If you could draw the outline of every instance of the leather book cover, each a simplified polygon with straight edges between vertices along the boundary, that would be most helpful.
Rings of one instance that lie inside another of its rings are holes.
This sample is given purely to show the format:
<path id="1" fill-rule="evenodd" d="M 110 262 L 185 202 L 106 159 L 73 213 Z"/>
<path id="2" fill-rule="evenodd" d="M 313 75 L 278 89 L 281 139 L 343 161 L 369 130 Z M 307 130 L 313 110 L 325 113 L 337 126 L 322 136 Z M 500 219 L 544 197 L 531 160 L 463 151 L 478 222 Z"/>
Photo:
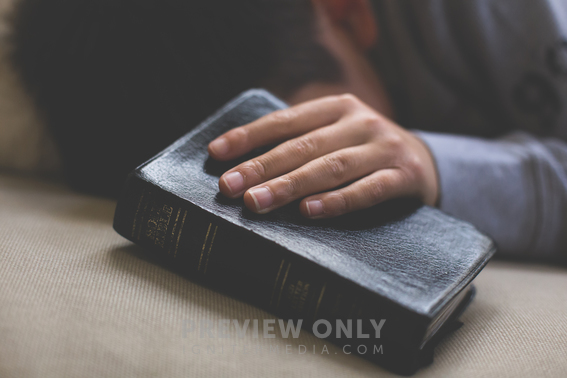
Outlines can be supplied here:
<path id="1" fill-rule="evenodd" d="M 432 360 L 432 349 L 442 334 L 455 325 L 455 319 L 471 298 L 471 282 L 482 269 L 496 250 L 493 241 L 470 224 L 452 217 L 436 209 L 408 200 L 395 200 L 358 212 L 327 220 L 309 220 L 302 217 L 294 203 L 265 215 L 255 214 L 245 208 L 241 199 L 227 199 L 218 192 L 218 179 L 223 172 L 260 151 L 254 152 L 235 162 L 220 163 L 208 158 L 207 143 L 231 128 L 243 125 L 275 110 L 285 108 L 286 104 L 264 90 L 251 90 L 242 94 L 168 148 L 130 174 L 117 207 L 114 223 L 116 231 L 131 241 L 157 252 L 171 261 L 178 271 L 197 281 L 257 305 L 281 317 L 304 320 L 303 326 L 308 328 L 319 319 L 353 321 L 356 335 L 356 319 L 386 319 L 379 340 L 384 349 L 381 355 L 363 356 L 399 373 L 410 374 Z M 373 328 L 368 323 L 360 330 L 373 335 L 358 342 L 336 338 L 334 331 L 328 338 L 339 345 L 364 343 L 371 348 L 376 345 Z"/>

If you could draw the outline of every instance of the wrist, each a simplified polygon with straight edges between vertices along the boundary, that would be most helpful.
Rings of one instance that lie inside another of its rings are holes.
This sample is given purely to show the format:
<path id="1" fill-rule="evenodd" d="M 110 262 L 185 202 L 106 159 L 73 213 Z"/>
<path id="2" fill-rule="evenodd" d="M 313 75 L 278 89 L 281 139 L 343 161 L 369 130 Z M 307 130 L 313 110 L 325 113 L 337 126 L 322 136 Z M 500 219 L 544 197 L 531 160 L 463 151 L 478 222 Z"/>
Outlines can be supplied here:
<path id="1" fill-rule="evenodd" d="M 423 171 L 423 181 L 424 181 L 422 193 L 422 201 L 427 205 L 434 207 L 438 207 L 440 200 L 440 182 L 438 170 L 435 158 L 427 143 L 420 137 L 418 133 L 411 132 L 417 142 L 420 146 L 420 158 Z"/>

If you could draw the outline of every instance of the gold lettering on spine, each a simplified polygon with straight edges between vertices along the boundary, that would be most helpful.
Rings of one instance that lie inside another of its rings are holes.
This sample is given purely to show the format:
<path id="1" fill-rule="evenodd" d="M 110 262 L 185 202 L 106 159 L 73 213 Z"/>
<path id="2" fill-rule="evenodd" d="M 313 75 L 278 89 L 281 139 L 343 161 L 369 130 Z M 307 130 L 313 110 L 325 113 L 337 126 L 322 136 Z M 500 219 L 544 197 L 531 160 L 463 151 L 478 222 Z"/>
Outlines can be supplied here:
<path id="1" fill-rule="evenodd" d="M 171 240 L 170 247 L 168 250 L 168 255 L 169 255 L 173 246 L 173 242 L 175 238 L 175 234 L 178 223 L 179 217 L 181 212 L 181 208 L 179 208 L 176 217 L 174 224 L 171 235 Z M 176 248 L 175 251 L 174 253 L 176 253 Z"/>
<path id="2" fill-rule="evenodd" d="M 291 283 L 287 288 L 287 299 L 289 300 L 289 304 L 290 309 L 297 313 L 302 313 L 305 305 L 306 300 L 310 292 L 311 284 L 298 279 L 295 283 Z"/>
<path id="3" fill-rule="evenodd" d="M 279 308 L 281 298 L 285 283 L 291 266 L 291 263 L 288 263 L 288 265 L 286 271 L 284 275 L 283 280 L 281 285 L 277 303 L 276 308 Z"/>
<path id="4" fill-rule="evenodd" d="M 314 320 L 316 320 L 316 318 L 319 308 L 320 305 L 326 288 L 326 284 L 325 282 L 322 289 L 316 306 L 314 316 Z"/>
<path id="5" fill-rule="evenodd" d="M 162 249 L 164 249 L 166 242 L 167 232 L 173 211 L 172 207 L 167 205 L 159 206 L 156 205 L 152 207 L 147 225 L 145 235 L 148 239 L 152 240 L 154 244 Z"/>
<path id="6" fill-rule="evenodd" d="M 206 274 L 209 260 L 212 248 L 215 238 L 218 228 L 216 225 L 211 239 L 211 241 L 208 249 L 207 256 L 203 273 Z"/>
<path id="7" fill-rule="evenodd" d="M 176 243 L 174 253 L 174 258 L 176 257 L 178 249 L 179 243 L 183 229 L 183 227 L 187 214 L 187 210 L 185 210 L 180 227 Z"/>
<path id="8" fill-rule="evenodd" d="M 270 301 L 270 306 L 272 305 L 273 301 L 277 286 L 278 281 L 285 261 L 286 260 L 282 259 L 274 284 Z"/>
<path id="9" fill-rule="evenodd" d="M 202 247 L 201 255 L 200 256 L 198 266 L 198 270 L 200 270 L 203 256 L 205 248 L 208 238 L 212 224 L 211 222 L 208 227 L 207 231 Z"/>
<path id="10" fill-rule="evenodd" d="M 140 240 L 144 222 L 146 215 L 148 206 L 150 201 L 148 200 L 146 200 L 144 206 L 144 208 L 141 215 L 140 224 L 138 231 L 137 240 Z M 151 199 L 152 193 L 153 192 L 149 191 L 148 190 L 147 195 Z"/>

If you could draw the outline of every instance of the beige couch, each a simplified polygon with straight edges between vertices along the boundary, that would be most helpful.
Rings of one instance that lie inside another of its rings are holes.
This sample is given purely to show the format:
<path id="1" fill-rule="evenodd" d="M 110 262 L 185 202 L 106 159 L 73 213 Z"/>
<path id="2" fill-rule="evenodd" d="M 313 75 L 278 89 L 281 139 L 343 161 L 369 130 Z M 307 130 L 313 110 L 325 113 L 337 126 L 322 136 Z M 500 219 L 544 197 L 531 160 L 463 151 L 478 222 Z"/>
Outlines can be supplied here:
<path id="1" fill-rule="evenodd" d="M 229 338 L 200 338 L 199 332 L 183 332 L 184 320 L 255 319 L 274 318 L 270 314 L 193 283 L 144 259 L 141 251 L 116 234 L 111 227 L 115 202 L 74 193 L 61 184 L 0 174 L 0 377 L 284 377 L 291 376 L 338 377 L 383 377 L 391 375 L 376 366 L 327 343 L 329 354 L 321 354 L 325 342 L 304 331 L 298 339 L 254 339 L 250 333 L 240 340 L 232 327 Z M 491 262 L 476 280 L 478 289 L 477 297 L 462 319 L 466 325 L 443 342 L 437 350 L 434 364 L 418 373 L 417 377 L 567 377 L 567 269 L 513 263 Z M 306 345 L 308 353 L 298 354 L 299 345 Z M 286 354 L 288 343 L 291 353 Z"/>
<path id="2" fill-rule="evenodd" d="M 391 375 L 380 368 L 327 343 L 304 331 L 298 339 L 275 338 L 271 339 L 255 338 L 249 332 L 242 340 L 231 327 L 228 338 L 201 338 L 198 331 L 185 332 L 183 327 L 193 321 L 227 319 L 272 319 L 272 315 L 186 280 L 145 259 L 141 251 L 116 234 L 111 227 L 115 202 L 74 193 L 57 181 L 37 178 L 58 172 L 58 161 L 48 136 L 13 73 L 1 57 L 7 51 L 1 39 L 7 28 L 0 21 L 0 377 L 285 377 L 289 376 L 338 377 L 385 377 Z M 478 296 L 463 317 L 465 326 L 446 339 L 437 350 L 434 364 L 418 373 L 416 377 L 567 377 L 567 269 L 516 263 L 491 262 L 477 279 Z M 0 0 L 0 14 L 11 5 L 9 0 Z M 299 354 L 300 345 L 306 346 L 306 354 Z M 326 344 L 329 354 L 321 354 Z"/>

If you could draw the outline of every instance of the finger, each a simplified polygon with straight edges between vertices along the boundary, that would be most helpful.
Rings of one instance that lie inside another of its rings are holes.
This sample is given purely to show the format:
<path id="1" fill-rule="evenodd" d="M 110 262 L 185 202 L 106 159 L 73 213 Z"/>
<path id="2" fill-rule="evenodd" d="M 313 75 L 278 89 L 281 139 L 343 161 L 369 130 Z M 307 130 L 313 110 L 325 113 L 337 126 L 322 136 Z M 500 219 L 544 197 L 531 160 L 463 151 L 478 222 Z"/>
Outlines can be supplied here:
<path id="1" fill-rule="evenodd" d="M 217 160 L 231 160 L 259 147 L 283 141 L 306 133 L 317 128 L 329 125 L 341 118 L 349 106 L 352 106 L 354 101 L 347 96 L 330 96 L 303 103 L 290 108 L 273 112 L 251 123 L 231 130 L 211 142 L 208 149 L 210 156 Z"/>
<path id="2" fill-rule="evenodd" d="M 407 179 L 405 174 L 398 168 L 380 170 L 353 183 L 343 188 L 330 192 L 318 194 L 304 199 L 300 204 L 300 210 L 303 215 L 313 219 L 333 217 L 354 211 L 370 207 L 387 200 L 399 197 L 412 196 L 415 190 L 411 182 Z"/>
<path id="3" fill-rule="evenodd" d="M 365 130 L 353 129 L 350 122 L 343 119 L 335 124 L 315 130 L 309 133 L 285 142 L 264 154 L 239 165 L 223 174 L 219 181 L 219 188 L 224 195 L 234 198 L 241 196 L 247 189 L 292 171 L 311 161 L 335 151 L 362 144 L 366 141 Z"/>
<path id="4" fill-rule="evenodd" d="M 330 189 L 368 174 L 376 170 L 380 163 L 380 155 L 372 145 L 368 144 L 362 146 L 350 147 L 319 158 L 287 174 L 250 189 L 244 195 L 244 201 L 248 208 L 258 213 L 266 213 L 302 197 Z"/>

